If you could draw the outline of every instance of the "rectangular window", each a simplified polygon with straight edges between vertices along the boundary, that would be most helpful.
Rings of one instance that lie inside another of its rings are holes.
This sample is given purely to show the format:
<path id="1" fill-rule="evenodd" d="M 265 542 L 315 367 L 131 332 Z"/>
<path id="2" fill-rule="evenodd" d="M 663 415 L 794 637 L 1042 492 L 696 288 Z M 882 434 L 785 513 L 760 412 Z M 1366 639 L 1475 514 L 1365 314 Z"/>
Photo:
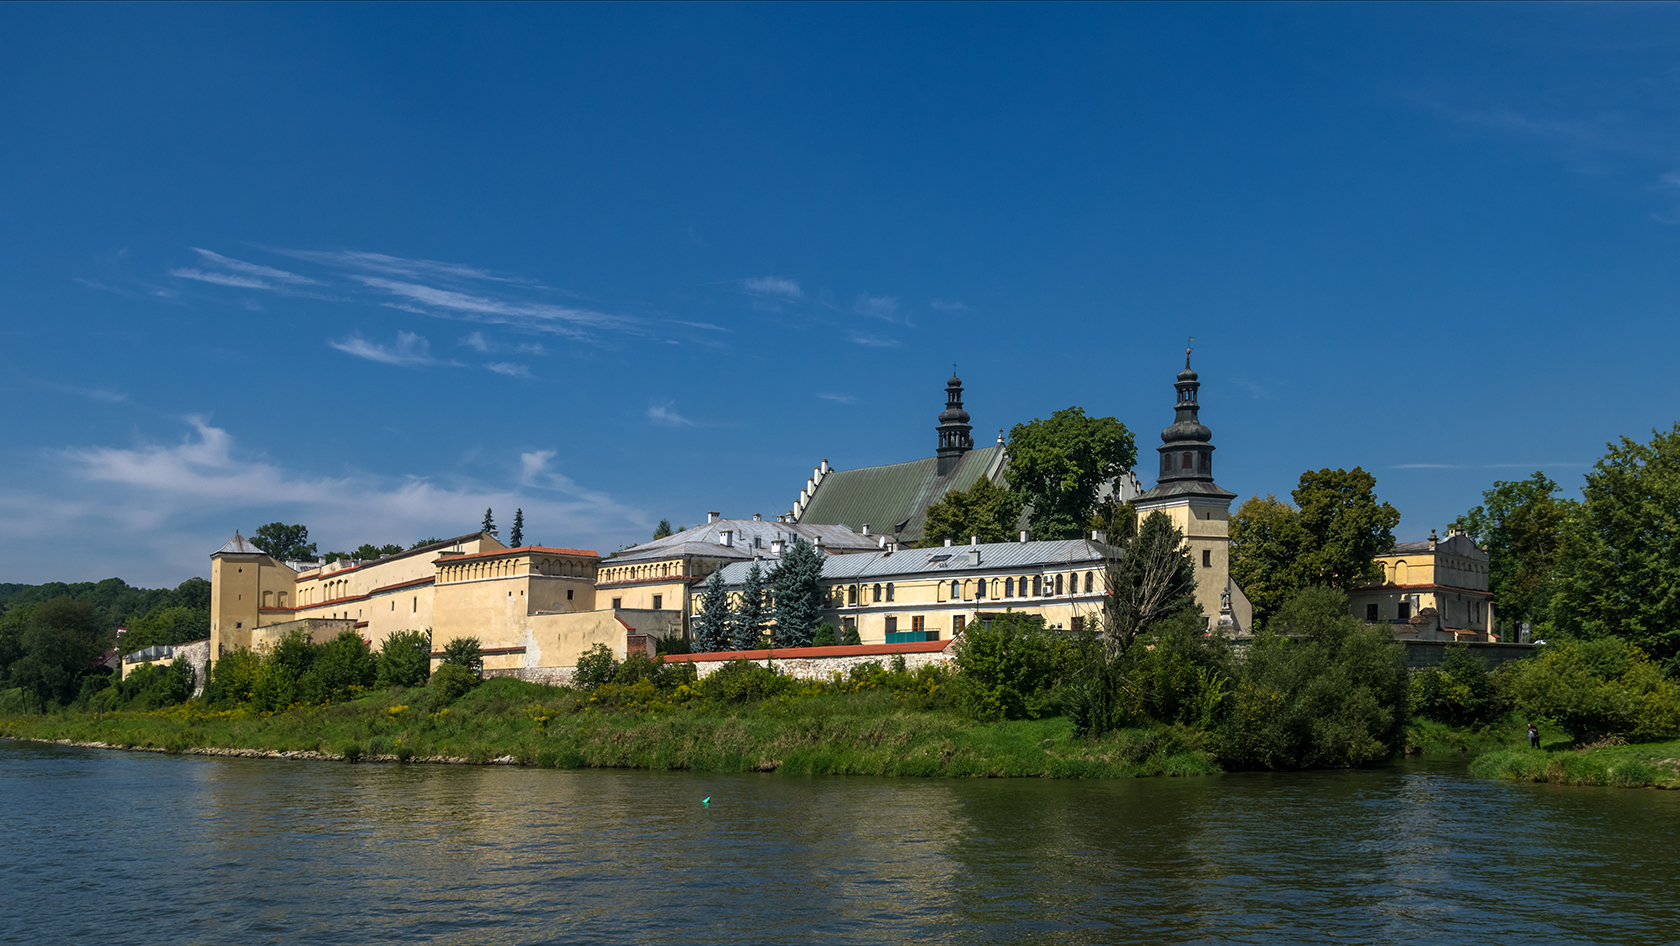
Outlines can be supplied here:
<path id="1" fill-rule="evenodd" d="M 912 617 L 912 632 L 916 635 L 922 635 L 921 639 L 925 639 L 925 617 L 918 615 Z"/>
<path id="2" fill-rule="evenodd" d="M 1070 624 L 1071 630 L 1075 633 L 1083 633 L 1085 620 L 1083 615 L 1076 615 L 1071 617 Z"/>
<path id="3" fill-rule="evenodd" d="M 1379 620 L 1379 605 L 1376 603 L 1371 603 L 1366 605 L 1366 619 L 1367 623 L 1377 623 Z"/>
<path id="4" fill-rule="evenodd" d="M 890 635 L 897 633 L 897 616 L 887 616 L 885 619 L 886 633 Z"/>
<path id="5" fill-rule="evenodd" d="M 952 627 L 953 637 L 962 633 L 965 627 L 965 619 L 963 615 L 955 615 L 952 619 Z"/>
<path id="6" fill-rule="evenodd" d="M 573 600 L 574 590 L 572 589 L 567 589 L 566 596 L 567 600 Z"/>
<path id="7" fill-rule="evenodd" d="M 417 613 L 417 596 L 415 596 L 412 601 L 411 611 Z"/>
<path id="8" fill-rule="evenodd" d="M 1408 621 L 1411 615 L 1409 603 L 1403 602 L 1398 605 L 1397 614 L 1398 621 Z"/>
<path id="9" fill-rule="evenodd" d="M 654 595 L 652 598 L 652 610 L 662 610 L 662 595 Z"/>
<path id="10" fill-rule="evenodd" d="M 614 609 L 618 609 L 622 608 L 622 599 L 618 597 L 611 598 L 611 607 Z"/>
<path id="11" fill-rule="evenodd" d="M 1203 550 L 1202 555 L 1202 563 L 1203 567 L 1211 567 L 1211 550 Z"/>

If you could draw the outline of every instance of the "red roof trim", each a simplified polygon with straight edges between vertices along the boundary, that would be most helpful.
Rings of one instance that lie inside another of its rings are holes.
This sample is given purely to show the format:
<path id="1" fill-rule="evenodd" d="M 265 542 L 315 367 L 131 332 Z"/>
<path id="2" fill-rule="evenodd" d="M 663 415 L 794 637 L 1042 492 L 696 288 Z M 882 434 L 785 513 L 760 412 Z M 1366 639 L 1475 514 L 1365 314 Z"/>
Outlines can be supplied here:
<path id="1" fill-rule="evenodd" d="M 942 652 L 954 642 L 950 639 L 932 641 L 776 649 L 708 653 L 665 656 L 666 662 L 707 662 L 743 659 L 754 660 L 769 658 L 800 659 L 916 653 Z"/>
<path id="2" fill-rule="evenodd" d="M 638 629 L 626 622 L 615 614 L 614 619 L 619 623 L 629 632 L 634 632 Z"/>

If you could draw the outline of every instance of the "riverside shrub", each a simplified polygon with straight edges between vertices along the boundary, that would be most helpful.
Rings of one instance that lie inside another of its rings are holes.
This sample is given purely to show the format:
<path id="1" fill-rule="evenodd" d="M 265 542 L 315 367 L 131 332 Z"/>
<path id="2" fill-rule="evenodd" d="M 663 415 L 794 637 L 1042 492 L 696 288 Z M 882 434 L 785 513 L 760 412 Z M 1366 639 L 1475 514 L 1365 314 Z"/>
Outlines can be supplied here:
<path id="1" fill-rule="evenodd" d="M 1548 645 L 1539 656 L 1505 665 L 1499 678 L 1510 702 L 1524 715 L 1552 722 L 1579 743 L 1595 741 L 1611 735 L 1645 739 L 1680 734 L 1680 685 L 1664 676 L 1659 666 L 1637 647 L 1618 637 L 1582 642 L 1564 642 Z"/>
<path id="2" fill-rule="evenodd" d="M 432 672 L 427 688 L 427 701 L 433 707 L 438 708 L 447 707 L 477 687 L 481 681 L 473 671 L 459 664 L 445 663 Z"/>
<path id="3" fill-rule="evenodd" d="M 1331 588 L 1308 588 L 1291 597 L 1252 645 L 1238 670 L 1217 743 L 1221 763 L 1229 769 L 1286 769 L 1357 766 L 1386 756 L 1399 748 L 1407 715 L 1408 682 L 1402 646 L 1381 629 L 1367 627 L 1349 614 L 1345 594 Z"/>
<path id="4" fill-rule="evenodd" d="M 375 685 L 382 688 L 419 686 L 425 684 L 430 674 L 430 635 L 424 631 L 404 630 L 389 634 L 382 643 L 377 662 Z"/>
<path id="5" fill-rule="evenodd" d="M 618 662 L 612 650 L 604 644 L 595 644 L 578 657 L 573 678 L 574 685 L 586 689 L 592 689 L 614 680 L 618 667 Z"/>
<path id="6" fill-rule="evenodd" d="M 742 659 L 730 661 L 702 681 L 701 691 L 706 698 L 726 703 L 744 703 L 781 695 L 792 690 L 794 682 L 792 678 L 752 661 Z"/>
<path id="7" fill-rule="evenodd" d="M 1414 716 L 1460 726 L 1489 719 L 1497 713 L 1499 702 L 1494 683 L 1481 659 L 1470 652 L 1467 645 L 1461 643 L 1448 646 L 1444 658 L 1438 665 L 1412 674 L 1409 689 L 1409 709 Z"/>
<path id="8" fill-rule="evenodd" d="M 989 624 L 970 624 L 955 652 L 958 670 L 957 701 L 965 712 L 979 720 L 1040 718 L 1054 709 L 1050 690 L 1073 677 L 1084 657 L 1080 641 L 1045 632 L 1040 616 L 1008 613 L 992 619 Z"/>

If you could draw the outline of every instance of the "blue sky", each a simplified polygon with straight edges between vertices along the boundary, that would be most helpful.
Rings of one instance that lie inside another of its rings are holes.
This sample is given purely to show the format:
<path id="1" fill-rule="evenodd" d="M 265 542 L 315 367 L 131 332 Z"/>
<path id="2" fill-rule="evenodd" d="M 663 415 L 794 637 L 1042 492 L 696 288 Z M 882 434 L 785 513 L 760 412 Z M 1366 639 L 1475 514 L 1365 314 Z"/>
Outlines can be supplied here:
<path id="1" fill-rule="evenodd" d="M 491 505 L 504 527 L 524 507 L 530 540 L 609 551 L 648 537 L 656 521 L 786 511 L 816 461 L 847 468 L 931 455 L 943 381 L 958 362 L 978 438 L 1070 405 L 1124 420 L 1151 457 L 1190 334 L 1224 486 L 1242 495 L 1287 493 L 1307 468 L 1364 466 L 1403 515 L 1400 538 L 1419 538 L 1473 504 L 1491 483 L 1543 469 L 1573 490 L 1608 440 L 1675 422 L 1680 174 L 1680 9 L 1643 5 L 819 5 L 777 6 L 11 5 L 0 9 L 0 582 L 100 579 L 167 585 L 207 570 L 207 555 L 233 531 L 275 520 L 306 523 L 325 550 L 468 532 Z"/>

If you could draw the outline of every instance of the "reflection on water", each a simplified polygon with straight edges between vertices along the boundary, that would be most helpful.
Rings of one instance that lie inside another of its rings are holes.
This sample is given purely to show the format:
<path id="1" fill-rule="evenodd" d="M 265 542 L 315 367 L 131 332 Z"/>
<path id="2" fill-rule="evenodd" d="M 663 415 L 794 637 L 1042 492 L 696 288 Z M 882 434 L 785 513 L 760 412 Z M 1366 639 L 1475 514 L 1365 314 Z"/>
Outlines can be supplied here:
<path id="1" fill-rule="evenodd" d="M 1103 782 L 827 779 L 475 767 L 391 766 L 158 756 L 0 742 L 0 801 L 8 818 L 0 847 L 0 941 L 179 943 L 915 942 L 1196 943 L 1674 943 L 1680 936 L 1673 893 L 1680 794 L 1470 781 L 1457 767 L 1413 762 L 1370 771 Z"/>

